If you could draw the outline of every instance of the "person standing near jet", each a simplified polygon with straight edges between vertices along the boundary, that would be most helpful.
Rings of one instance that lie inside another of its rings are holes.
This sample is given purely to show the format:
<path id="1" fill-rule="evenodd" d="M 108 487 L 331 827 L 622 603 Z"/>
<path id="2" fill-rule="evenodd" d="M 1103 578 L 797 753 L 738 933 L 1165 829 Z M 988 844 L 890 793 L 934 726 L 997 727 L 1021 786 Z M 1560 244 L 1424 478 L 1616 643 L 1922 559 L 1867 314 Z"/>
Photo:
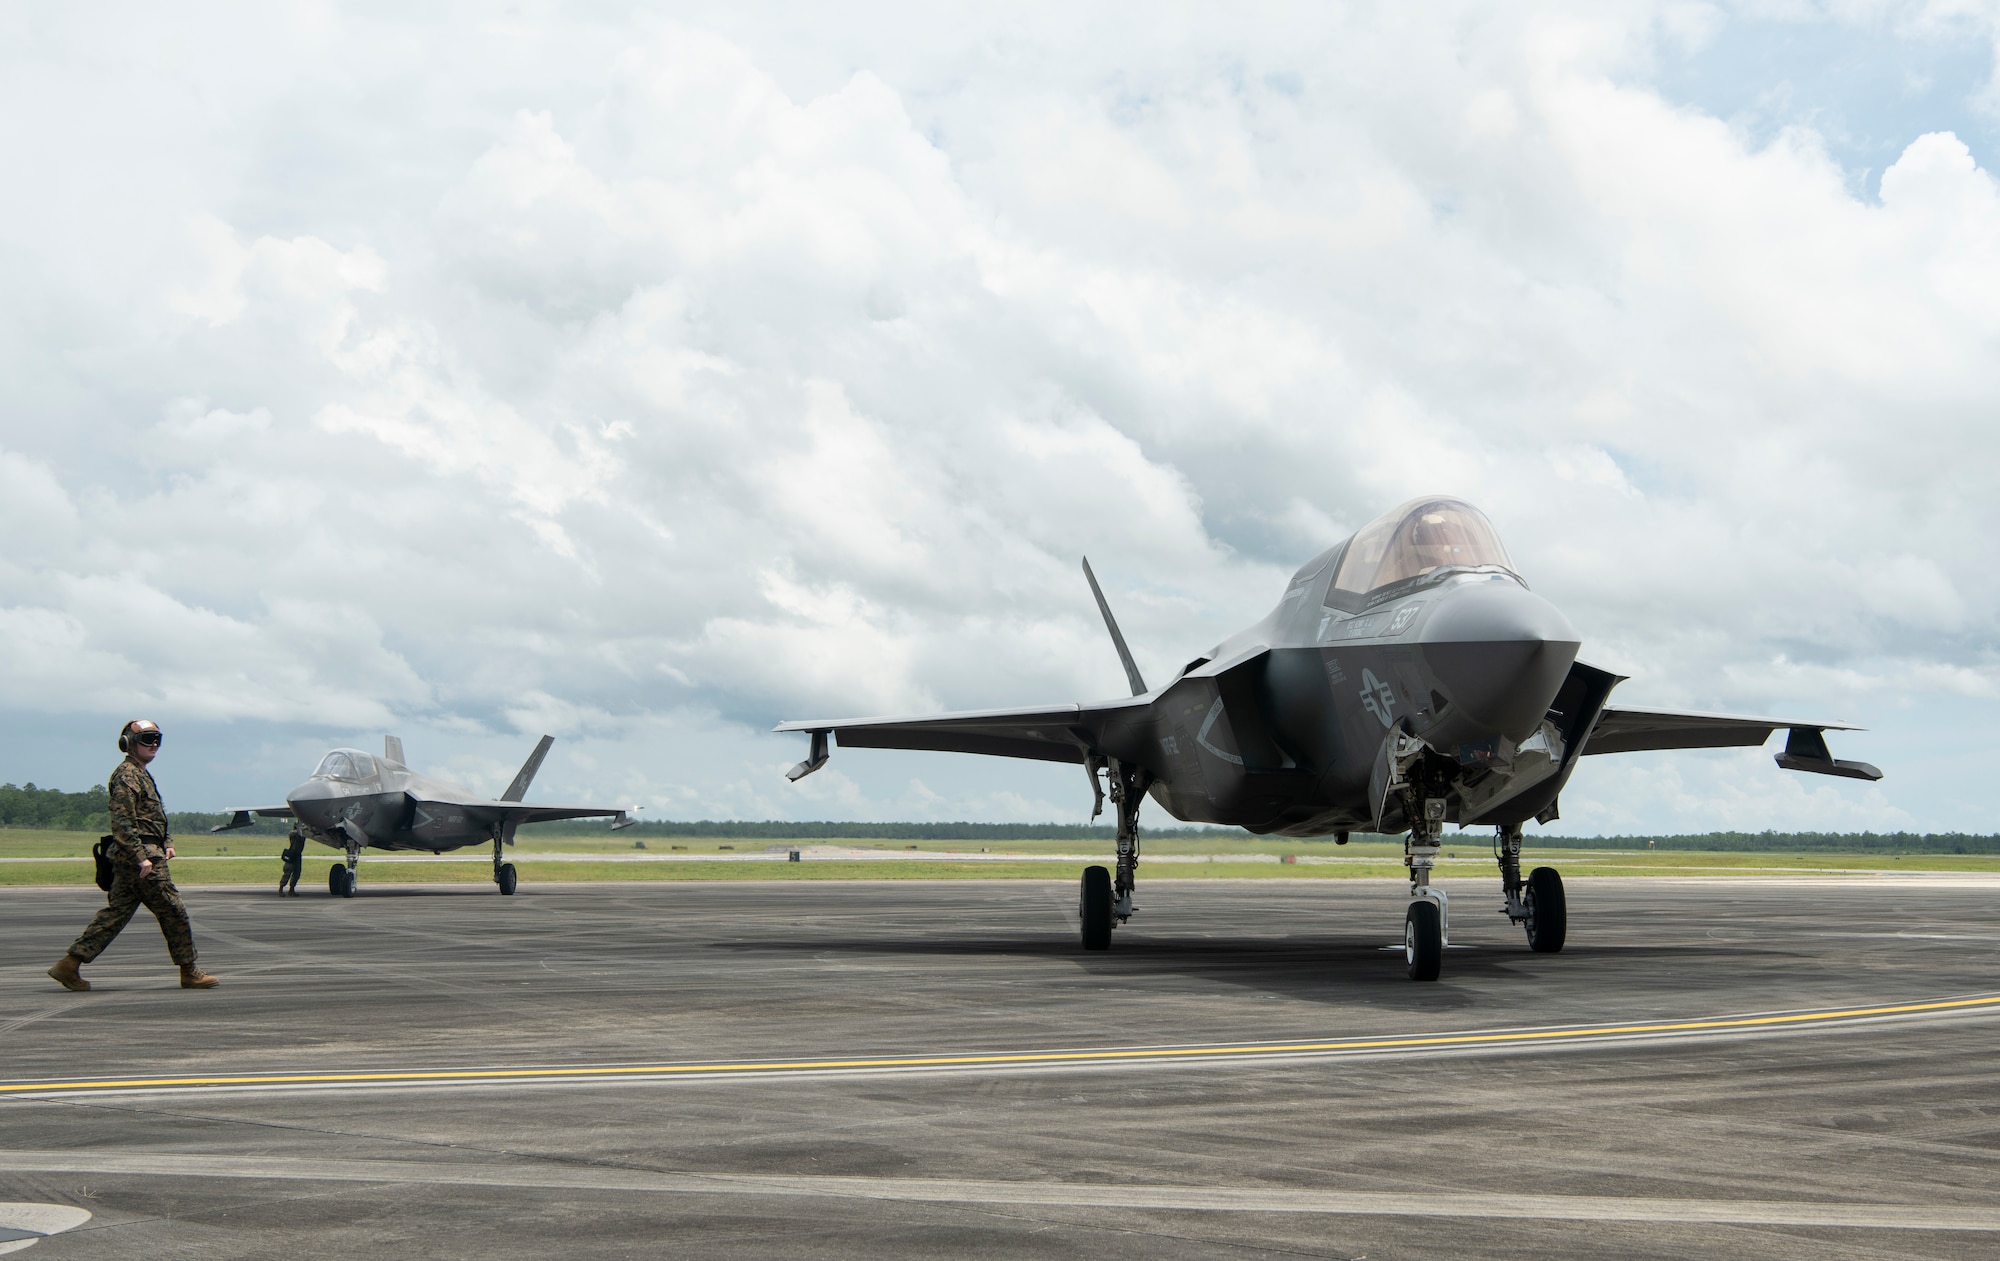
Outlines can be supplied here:
<path id="1" fill-rule="evenodd" d="M 295 828 L 289 835 L 287 848 L 283 851 L 281 875 L 279 886 L 280 896 L 298 896 L 297 885 L 302 873 L 303 853 L 306 837 Z"/>
<path id="2" fill-rule="evenodd" d="M 174 853 L 161 795 L 147 765 L 158 755 L 162 737 L 158 724 L 142 719 L 128 722 L 119 732 L 118 748 L 127 755 L 109 777 L 108 810 L 113 836 L 111 850 L 114 876 L 107 903 L 47 975 L 72 991 L 88 991 L 92 985 L 80 975 L 79 968 L 97 958 L 129 921 L 139 905 L 144 904 L 158 919 L 172 959 L 179 967 L 182 988 L 213 989 L 220 981 L 198 967 L 189 918 L 166 867 Z"/>

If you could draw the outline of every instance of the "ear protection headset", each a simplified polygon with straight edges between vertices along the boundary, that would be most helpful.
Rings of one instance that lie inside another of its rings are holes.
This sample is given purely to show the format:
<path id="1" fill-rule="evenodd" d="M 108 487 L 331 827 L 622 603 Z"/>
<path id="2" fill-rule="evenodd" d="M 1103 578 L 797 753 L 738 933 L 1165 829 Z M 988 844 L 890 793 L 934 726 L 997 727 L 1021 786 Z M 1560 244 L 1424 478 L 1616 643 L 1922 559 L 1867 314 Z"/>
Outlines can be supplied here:
<path id="1" fill-rule="evenodd" d="M 160 730 L 157 724 L 150 720 L 138 719 L 129 721 L 122 727 L 117 740 L 117 746 L 120 752 L 130 753 L 135 745 L 137 736 L 147 733 L 159 734 Z"/>

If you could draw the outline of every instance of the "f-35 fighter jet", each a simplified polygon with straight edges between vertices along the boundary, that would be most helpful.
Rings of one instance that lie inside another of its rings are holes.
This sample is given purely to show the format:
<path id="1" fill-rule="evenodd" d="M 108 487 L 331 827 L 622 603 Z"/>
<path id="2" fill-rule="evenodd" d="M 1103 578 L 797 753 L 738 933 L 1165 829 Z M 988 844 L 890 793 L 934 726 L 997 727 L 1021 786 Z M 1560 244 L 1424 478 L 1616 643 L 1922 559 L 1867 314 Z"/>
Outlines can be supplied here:
<path id="1" fill-rule="evenodd" d="M 1583 755 L 1638 751 L 1761 745 L 1779 727 L 1790 733 L 1776 763 L 1787 770 L 1877 780 L 1876 768 L 1831 757 L 1823 732 L 1855 729 L 1839 723 L 1611 707 L 1608 697 L 1623 677 L 1578 660 L 1579 636 L 1561 612 L 1527 587 L 1486 516 L 1457 498 L 1429 497 L 1405 503 L 1301 566 L 1269 615 L 1186 664 L 1164 688 L 1147 688 L 1086 560 L 1083 568 L 1125 670 L 1132 697 L 1096 703 L 888 718 L 786 721 L 775 730 L 811 734 L 809 756 L 788 774 L 795 781 L 825 765 L 833 735 L 841 746 L 952 751 L 1075 763 L 1086 768 L 1099 814 L 1107 791 L 1117 815 L 1115 872 L 1094 865 L 1083 872 L 1078 905 L 1083 949 L 1108 949 L 1113 928 L 1133 914 L 1140 803 L 1148 796 L 1179 820 L 1241 826 L 1255 833 L 1346 838 L 1351 830 L 1403 834 L 1412 892 L 1405 923 L 1405 960 L 1412 980 L 1436 980 L 1448 937 L 1448 899 L 1429 879 L 1446 824 L 1493 826 L 1506 915 L 1524 925 L 1531 950 L 1555 953 L 1566 940 L 1566 902 L 1559 873 L 1547 866 L 1520 874 L 1523 824 L 1556 820 L 1559 795 Z"/>
<path id="2" fill-rule="evenodd" d="M 499 800 L 488 800 L 461 787 L 414 773 L 405 765 L 401 739 L 388 735 L 380 758 L 355 749 L 336 749 L 325 755 L 311 778 L 288 793 L 285 806 L 234 808 L 230 821 L 211 830 L 218 832 L 252 826 L 252 816 L 294 819 L 279 890 L 296 889 L 305 839 L 345 851 L 345 863 L 331 865 L 328 890 L 336 897 L 355 896 L 359 853 L 366 848 L 437 853 L 490 842 L 493 847 L 493 878 L 503 895 L 513 895 L 518 884 L 515 866 L 503 860 L 503 847 L 512 844 L 517 827 L 523 823 L 610 816 L 613 831 L 634 823 L 621 808 L 530 804 L 521 801 L 554 741 L 545 734 Z"/>

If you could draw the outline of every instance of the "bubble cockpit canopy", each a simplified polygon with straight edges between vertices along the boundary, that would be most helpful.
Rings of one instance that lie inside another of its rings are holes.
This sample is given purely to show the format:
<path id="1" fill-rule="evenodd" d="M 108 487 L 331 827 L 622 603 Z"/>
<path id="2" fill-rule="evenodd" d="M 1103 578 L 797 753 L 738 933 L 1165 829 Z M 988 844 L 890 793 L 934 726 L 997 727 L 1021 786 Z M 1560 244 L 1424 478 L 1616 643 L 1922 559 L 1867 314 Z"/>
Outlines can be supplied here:
<path id="1" fill-rule="evenodd" d="M 375 761 L 371 755 L 357 750 L 339 749 L 326 754 L 311 778 L 350 781 L 371 781 L 376 775 Z"/>
<path id="2" fill-rule="evenodd" d="M 1460 500 L 1444 497 L 1428 497 L 1408 502 L 1373 521 L 1356 534 L 1348 546 L 1331 587 L 1329 603 L 1339 597 L 1357 597 L 1449 569 L 1497 568 L 1512 573 L 1512 564 L 1491 523 L 1478 509 Z"/>

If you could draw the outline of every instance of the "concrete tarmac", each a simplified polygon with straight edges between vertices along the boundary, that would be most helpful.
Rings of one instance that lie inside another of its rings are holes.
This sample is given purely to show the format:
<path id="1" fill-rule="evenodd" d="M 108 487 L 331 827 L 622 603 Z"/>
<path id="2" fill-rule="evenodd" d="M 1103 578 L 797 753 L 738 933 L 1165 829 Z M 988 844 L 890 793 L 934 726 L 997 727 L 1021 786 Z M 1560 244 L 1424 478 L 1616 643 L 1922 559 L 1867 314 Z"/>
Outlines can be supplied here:
<path id="1" fill-rule="evenodd" d="M 232 886 L 184 889 L 215 992 L 183 992 L 146 912 L 86 974 L 98 988 L 70 995 L 41 975 L 102 901 L 92 890 L 0 888 L 0 1252 L 32 1242 L 32 1257 L 835 1257 L 2000 1257 L 2000 880 L 1574 880 L 1569 947 L 1536 956 L 1496 909 L 1497 881 L 1453 881 L 1453 944 L 1439 984 L 1408 983 L 1400 955 L 1403 885 L 1368 880 L 1141 881 L 1138 914 L 1103 955 L 1077 949 L 1073 886 L 1039 881 L 529 885 L 511 899 L 480 886 L 367 886 L 351 901 Z M 88 1209 L 89 1221 L 37 1242 L 6 1225 L 25 1203 Z"/>

